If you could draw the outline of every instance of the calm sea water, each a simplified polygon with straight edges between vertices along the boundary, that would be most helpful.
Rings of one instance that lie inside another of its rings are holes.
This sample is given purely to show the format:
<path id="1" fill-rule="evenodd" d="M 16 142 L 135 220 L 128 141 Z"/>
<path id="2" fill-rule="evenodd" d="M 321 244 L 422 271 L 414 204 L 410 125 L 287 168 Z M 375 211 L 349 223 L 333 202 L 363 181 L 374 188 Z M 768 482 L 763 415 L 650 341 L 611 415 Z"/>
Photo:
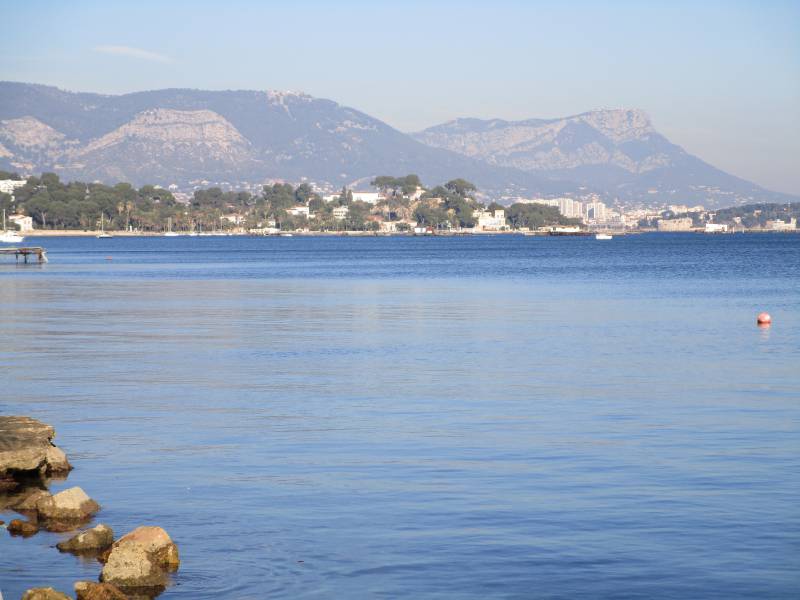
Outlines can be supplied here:
<path id="1" fill-rule="evenodd" d="M 788 598 L 800 595 L 800 235 L 631 235 L 612 240 L 505 237 L 431 238 L 264 238 L 42 239 L 52 261 L 43 267 L 0 263 L 0 413 L 31 415 L 53 425 L 76 470 L 54 490 L 78 484 L 104 506 L 97 519 L 121 534 L 141 524 L 161 524 L 179 544 L 183 563 L 164 599 L 259 598 Z M 0 533 L 0 591 L 10 600 L 32 586 L 51 585 L 70 593 L 75 580 L 97 578 L 99 566 L 52 549 L 62 535 L 44 532 L 25 540 Z M 753 320 L 762 309 L 774 315 L 772 329 L 758 329 Z"/>

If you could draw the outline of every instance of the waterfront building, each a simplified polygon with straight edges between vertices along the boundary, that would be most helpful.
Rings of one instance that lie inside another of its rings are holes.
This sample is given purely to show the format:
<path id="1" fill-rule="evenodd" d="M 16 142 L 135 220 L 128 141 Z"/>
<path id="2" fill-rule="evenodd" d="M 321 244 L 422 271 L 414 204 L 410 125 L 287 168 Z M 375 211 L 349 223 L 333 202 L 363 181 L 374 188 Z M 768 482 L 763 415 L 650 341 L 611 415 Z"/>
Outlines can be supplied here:
<path id="1" fill-rule="evenodd" d="M 334 219 L 339 220 L 344 220 L 347 216 L 349 212 L 349 208 L 346 206 L 338 206 L 333 208 L 332 213 Z"/>
<path id="2" fill-rule="evenodd" d="M 28 232 L 34 229 L 33 225 L 33 221 L 32 217 L 23 215 L 15 214 L 16 215 L 11 215 L 7 218 L 10 222 L 15 224 L 20 232 Z"/>
<path id="3" fill-rule="evenodd" d="M 668 219 L 658 219 L 657 226 L 658 231 L 678 232 L 683 231 L 691 231 L 693 224 L 693 220 L 687 217 L 686 218 Z"/>
<path id="4" fill-rule="evenodd" d="M 704 233 L 728 233 L 728 224 L 710 223 L 705 223 Z"/>
<path id="5" fill-rule="evenodd" d="M 477 221 L 475 229 L 485 231 L 498 231 L 506 227 L 505 211 L 501 209 L 494 210 L 496 211 L 480 210 L 476 210 L 473 212 L 473 216 Z"/>
<path id="6" fill-rule="evenodd" d="M 788 222 L 780 219 L 766 221 L 766 228 L 775 231 L 791 231 L 796 230 L 796 218 L 791 218 Z"/>

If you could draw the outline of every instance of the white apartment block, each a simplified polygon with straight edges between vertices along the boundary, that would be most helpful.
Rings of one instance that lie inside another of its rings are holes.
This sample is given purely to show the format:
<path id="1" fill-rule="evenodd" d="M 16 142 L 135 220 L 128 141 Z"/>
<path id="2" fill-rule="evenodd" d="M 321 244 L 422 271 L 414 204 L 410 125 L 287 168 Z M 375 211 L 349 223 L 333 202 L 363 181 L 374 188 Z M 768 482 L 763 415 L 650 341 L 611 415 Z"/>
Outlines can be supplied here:
<path id="1" fill-rule="evenodd" d="M 0 180 L 0 193 L 3 193 L 13 195 L 15 190 L 20 187 L 24 186 L 28 182 L 25 180 L 15 180 L 7 179 L 5 180 Z"/>
<path id="2" fill-rule="evenodd" d="M 558 198 L 556 199 L 534 199 L 529 203 L 537 203 L 558 208 L 559 212 L 564 216 L 570 218 L 575 218 L 584 219 L 585 217 L 584 203 L 570 198 Z"/>
<path id="3" fill-rule="evenodd" d="M 333 208 L 332 213 L 334 219 L 339 220 L 344 220 L 347 216 L 349 212 L 349 208 L 346 206 L 338 206 Z"/>

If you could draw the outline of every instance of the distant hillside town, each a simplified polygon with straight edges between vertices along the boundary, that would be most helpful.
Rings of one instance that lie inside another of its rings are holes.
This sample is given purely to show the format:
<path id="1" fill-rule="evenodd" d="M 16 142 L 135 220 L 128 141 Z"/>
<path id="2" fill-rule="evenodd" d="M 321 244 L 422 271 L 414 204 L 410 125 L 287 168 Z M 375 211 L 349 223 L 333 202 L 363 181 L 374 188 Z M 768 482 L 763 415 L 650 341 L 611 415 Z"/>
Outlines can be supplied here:
<path id="1" fill-rule="evenodd" d="M 279 182 L 263 185 L 259 192 L 224 190 L 219 187 L 199 188 L 189 194 L 151 185 L 136 188 L 128 183 L 64 182 L 54 173 L 25 177 L 0 170 L 0 203 L 7 225 L 21 232 L 72 230 L 94 231 L 100 228 L 132 234 L 199 234 L 210 232 L 269 235 L 290 232 L 461 233 L 561 231 L 568 232 L 595 231 L 701 231 L 712 233 L 739 231 L 797 231 L 800 204 L 760 204 L 708 211 L 704 206 L 671 205 L 658 210 L 637 208 L 609 207 L 597 197 L 505 198 L 503 203 L 486 200 L 474 184 L 462 178 L 427 188 L 417 175 L 374 177 L 360 189 L 342 188 L 336 192 L 321 192 L 305 181 L 298 184 Z"/>

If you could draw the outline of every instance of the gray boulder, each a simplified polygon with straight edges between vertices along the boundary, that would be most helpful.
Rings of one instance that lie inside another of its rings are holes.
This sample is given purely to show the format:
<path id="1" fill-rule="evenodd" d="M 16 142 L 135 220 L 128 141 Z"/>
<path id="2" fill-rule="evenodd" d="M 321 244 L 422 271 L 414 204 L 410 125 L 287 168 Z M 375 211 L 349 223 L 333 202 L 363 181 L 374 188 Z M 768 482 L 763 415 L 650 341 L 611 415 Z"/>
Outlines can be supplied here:
<path id="1" fill-rule="evenodd" d="M 98 552 L 103 550 L 113 544 L 113 530 L 108 526 L 104 524 L 99 524 L 93 528 L 82 532 L 65 541 L 58 543 L 57 547 L 60 551 L 65 552 L 81 553 L 88 552 Z"/>
<path id="2" fill-rule="evenodd" d="M 98 503 L 90 498 L 81 488 L 76 486 L 58 493 L 52 496 L 40 498 L 36 504 L 36 509 L 41 519 L 65 522 L 83 521 L 88 519 L 101 508 Z"/>

